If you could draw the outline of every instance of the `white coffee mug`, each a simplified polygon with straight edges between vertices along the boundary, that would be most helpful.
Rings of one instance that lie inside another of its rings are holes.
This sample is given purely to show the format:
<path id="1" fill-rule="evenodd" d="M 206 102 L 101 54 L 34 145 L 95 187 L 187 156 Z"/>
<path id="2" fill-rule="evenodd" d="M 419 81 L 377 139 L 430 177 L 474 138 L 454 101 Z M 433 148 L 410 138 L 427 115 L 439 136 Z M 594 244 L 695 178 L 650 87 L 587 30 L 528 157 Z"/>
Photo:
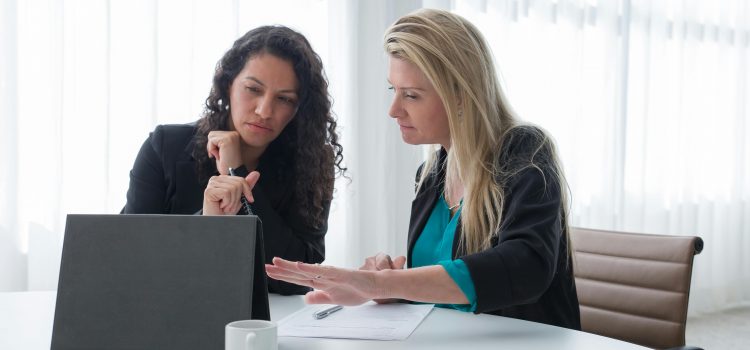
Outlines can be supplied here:
<path id="1" fill-rule="evenodd" d="M 277 326 L 274 322 L 262 320 L 242 320 L 229 323 L 225 328 L 225 350 L 277 350 Z"/>

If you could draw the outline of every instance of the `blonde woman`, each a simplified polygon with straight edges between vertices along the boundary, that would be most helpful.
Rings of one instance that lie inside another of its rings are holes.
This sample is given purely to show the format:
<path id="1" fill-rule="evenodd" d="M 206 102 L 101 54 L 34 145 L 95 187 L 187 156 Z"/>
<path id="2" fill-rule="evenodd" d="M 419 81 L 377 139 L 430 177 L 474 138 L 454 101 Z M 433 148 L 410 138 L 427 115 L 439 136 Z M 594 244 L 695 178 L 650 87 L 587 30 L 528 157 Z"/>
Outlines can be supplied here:
<path id="1" fill-rule="evenodd" d="M 417 170 L 417 193 L 413 202 L 408 241 L 408 269 L 403 269 L 406 257 L 391 258 L 383 253 L 367 259 L 360 271 L 276 259 L 265 269 L 272 278 L 315 288 L 305 296 L 306 302 L 357 305 L 373 299 L 379 302 L 398 299 L 439 304 L 460 310 L 513 317 L 580 330 L 579 308 L 570 257 L 564 181 L 552 141 L 538 128 L 521 125 L 511 112 L 500 88 L 489 47 L 476 27 L 462 17 L 443 11 L 423 9 L 399 19 L 385 34 L 385 49 L 389 56 L 388 79 L 395 94 L 388 114 L 399 124 L 403 140 L 410 144 L 436 144 L 442 146 Z"/>

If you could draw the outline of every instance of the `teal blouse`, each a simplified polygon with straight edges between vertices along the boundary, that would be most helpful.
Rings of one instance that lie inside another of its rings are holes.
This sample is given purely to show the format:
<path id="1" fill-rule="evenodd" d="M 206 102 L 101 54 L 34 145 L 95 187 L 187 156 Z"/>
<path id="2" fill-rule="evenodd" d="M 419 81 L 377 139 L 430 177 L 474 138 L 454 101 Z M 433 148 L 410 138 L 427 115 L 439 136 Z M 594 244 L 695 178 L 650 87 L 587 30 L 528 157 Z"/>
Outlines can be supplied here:
<path id="1" fill-rule="evenodd" d="M 476 292 L 468 269 L 462 259 L 452 259 L 452 249 L 456 230 L 462 207 L 462 203 L 455 215 L 451 217 L 450 209 L 443 196 L 441 195 L 425 225 L 422 233 L 417 240 L 411 254 L 411 267 L 417 267 L 435 265 L 441 265 L 465 295 L 470 304 L 438 304 L 439 307 L 451 308 L 463 311 L 472 312 L 476 309 Z"/>

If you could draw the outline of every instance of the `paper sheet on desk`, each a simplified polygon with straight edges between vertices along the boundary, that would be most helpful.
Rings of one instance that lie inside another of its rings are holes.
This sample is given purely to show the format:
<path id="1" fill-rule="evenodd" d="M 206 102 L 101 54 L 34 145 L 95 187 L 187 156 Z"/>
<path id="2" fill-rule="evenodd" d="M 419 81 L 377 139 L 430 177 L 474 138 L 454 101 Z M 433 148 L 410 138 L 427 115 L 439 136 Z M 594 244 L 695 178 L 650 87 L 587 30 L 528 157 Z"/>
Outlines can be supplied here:
<path id="1" fill-rule="evenodd" d="M 313 313 L 326 307 L 329 305 L 316 305 L 308 306 L 286 317 L 279 322 L 278 336 L 328 338 L 387 340 L 406 340 L 433 308 L 433 304 L 423 304 L 417 305 L 397 303 L 391 304 L 377 304 L 371 302 L 360 306 L 346 307 L 322 319 L 314 319 Z"/>

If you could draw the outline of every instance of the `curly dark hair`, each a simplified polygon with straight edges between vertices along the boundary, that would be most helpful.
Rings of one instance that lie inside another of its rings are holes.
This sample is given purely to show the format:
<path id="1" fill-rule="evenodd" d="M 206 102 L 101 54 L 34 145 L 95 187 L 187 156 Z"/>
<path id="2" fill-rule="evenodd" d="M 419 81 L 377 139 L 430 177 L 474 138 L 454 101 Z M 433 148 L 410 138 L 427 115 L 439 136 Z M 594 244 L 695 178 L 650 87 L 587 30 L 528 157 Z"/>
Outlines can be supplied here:
<path id="1" fill-rule="evenodd" d="M 298 213 L 307 223 L 319 229 L 327 221 L 324 204 L 332 199 L 335 176 L 345 173 L 346 168 L 342 166 L 343 156 L 336 129 L 337 124 L 331 112 L 331 98 L 328 92 L 328 82 L 324 73 L 321 59 L 313 50 L 307 39 L 301 34 L 285 26 L 263 26 L 253 29 L 238 39 L 217 64 L 210 93 L 205 102 L 205 110 L 198 122 L 193 155 L 198 163 L 199 178 L 204 181 L 217 173 L 215 161 L 207 156 L 207 134 L 214 130 L 229 130 L 230 115 L 229 108 L 229 88 L 248 60 L 258 55 L 266 53 L 290 62 L 299 83 L 298 93 L 299 101 L 296 115 L 265 151 L 261 159 L 264 169 L 275 169 L 275 173 L 266 175 L 275 176 L 292 188 L 296 203 L 301 203 Z"/>

